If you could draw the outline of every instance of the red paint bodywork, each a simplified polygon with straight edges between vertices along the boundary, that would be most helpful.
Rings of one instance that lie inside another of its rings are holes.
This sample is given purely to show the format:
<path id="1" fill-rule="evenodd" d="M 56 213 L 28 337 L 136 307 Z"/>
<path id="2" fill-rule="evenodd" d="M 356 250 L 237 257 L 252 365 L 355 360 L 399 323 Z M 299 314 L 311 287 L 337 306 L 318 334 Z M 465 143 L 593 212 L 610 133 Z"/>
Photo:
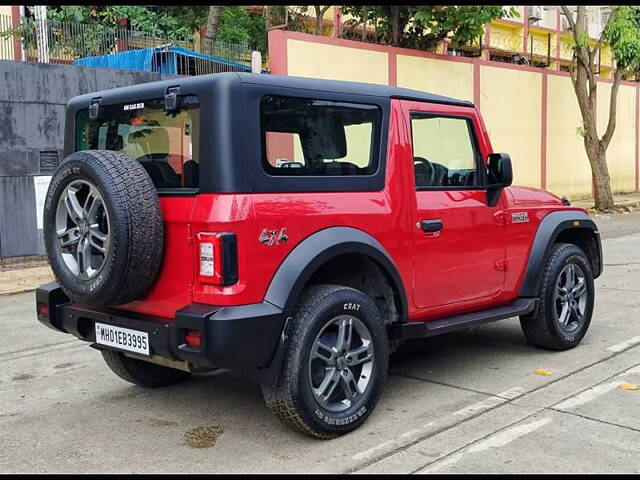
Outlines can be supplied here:
<path id="1" fill-rule="evenodd" d="M 415 191 L 409 113 L 415 111 L 465 116 L 472 120 L 483 159 L 492 153 L 492 147 L 480 114 L 475 107 L 463 107 L 393 99 L 390 112 L 385 187 L 382 191 L 366 192 L 223 194 L 202 194 L 192 197 L 162 197 L 161 203 L 165 221 L 165 253 L 160 273 L 154 287 L 146 297 L 120 308 L 170 319 L 177 310 L 192 302 L 216 305 L 241 305 L 261 302 L 276 271 L 287 255 L 303 240 L 315 232 L 329 227 L 347 226 L 362 230 L 377 239 L 392 257 L 399 272 L 407 295 L 409 321 L 423 321 L 509 303 L 517 297 L 537 227 L 544 216 L 554 210 L 583 210 L 564 206 L 559 198 L 547 192 L 531 188 L 511 187 L 504 190 L 497 206 L 488 207 L 485 190 Z M 198 232 L 233 232 L 237 236 L 239 282 L 227 288 L 198 282 L 198 259 L 195 238 Z M 288 241 L 271 248 L 259 242 L 260 232 L 265 228 L 272 230 L 287 228 Z M 417 226 L 417 221 L 441 218 L 445 227 L 436 235 L 423 233 Z M 512 223 L 510 214 L 528 212 L 529 222 Z"/>

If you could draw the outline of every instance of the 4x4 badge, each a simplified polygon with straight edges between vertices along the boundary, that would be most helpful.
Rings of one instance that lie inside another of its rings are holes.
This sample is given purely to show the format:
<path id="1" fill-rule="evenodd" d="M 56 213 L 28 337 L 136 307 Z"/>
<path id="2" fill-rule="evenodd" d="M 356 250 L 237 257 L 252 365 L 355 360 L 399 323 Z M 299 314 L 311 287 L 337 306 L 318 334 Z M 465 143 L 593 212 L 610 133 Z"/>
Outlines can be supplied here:
<path id="1" fill-rule="evenodd" d="M 288 240 L 288 236 L 286 234 L 286 227 L 279 230 L 273 230 L 265 228 L 262 231 L 259 238 L 259 241 L 267 246 L 276 246 L 280 244 L 280 242 L 285 242 Z"/>
<path id="2" fill-rule="evenodd" d="M 512 223 L 522 223 L 529 222 L 528 212 L 520 212 L 516 213 L 512 213 Z"/>

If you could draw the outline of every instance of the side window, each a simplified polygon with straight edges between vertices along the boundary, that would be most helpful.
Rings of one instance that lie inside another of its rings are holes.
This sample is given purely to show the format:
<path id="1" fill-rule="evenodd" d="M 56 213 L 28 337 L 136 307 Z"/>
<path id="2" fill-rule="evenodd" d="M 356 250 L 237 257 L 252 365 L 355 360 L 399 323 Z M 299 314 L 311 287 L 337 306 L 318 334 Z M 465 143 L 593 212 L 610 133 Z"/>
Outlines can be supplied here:
<path id="1" fill-rule="evenodd" d="M 473 137 L 471 120 L 466 118 L 452 117 L 426 116 L 414 114 L 411 118 L 414 165 L 416 188 L 441 187 L 450 187 L 454 189 L 462 189 L 480 185 L 483 180 L 478 178 L 476 145 Z"/>
<path id="2" fill-rule="evenodd" d="M 376 173 L 379 154 L 381 114 L 379 106 L 356 104 L 294 97 L 266 96 L 261 100 L 261 130 L 263 150 L 263 167 L 269 175 L 327 176 L 370 175 Z"/>

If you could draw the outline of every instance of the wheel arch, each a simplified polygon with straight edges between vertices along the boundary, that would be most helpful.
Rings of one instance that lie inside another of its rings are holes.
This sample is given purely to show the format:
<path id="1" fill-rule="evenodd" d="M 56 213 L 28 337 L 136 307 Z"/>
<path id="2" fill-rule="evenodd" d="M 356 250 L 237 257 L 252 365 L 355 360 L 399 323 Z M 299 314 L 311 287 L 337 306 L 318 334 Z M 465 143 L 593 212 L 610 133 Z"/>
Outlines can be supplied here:
<path id="1" fill-rule="evenodd" d="M 292 250 L 281 264 L 272 279 L 265 295 L 265 300 L 289 312 L 293 309 L 304 287 L 326 266 L 348 255 L 354 258 L 367 259 L 377 266 L 393 290 L 397 317 L 401 322 L 406 321 L 408 310 L 406 294 L 402 280 L 396 265 L 387 251 L 375 238 L 363 231 L 350 227 L 331 227 L 314 233 L 302 241 Z"/>
<path id="2" fill-rule="evenodd" d="M 538 295 L 544 269 L 544 263 L 553 245 L 559 242 L 574 244 L 582 248 L 591 264 L 595 279 L 602 273 L 602 250 L 599 232 L 595 223 L 585 212 L 570 210 L 552 212 L 546 215 L 538 227 L 533 241 L 525 274 L 520 291 L 520 297 L 534 297 Z"/>

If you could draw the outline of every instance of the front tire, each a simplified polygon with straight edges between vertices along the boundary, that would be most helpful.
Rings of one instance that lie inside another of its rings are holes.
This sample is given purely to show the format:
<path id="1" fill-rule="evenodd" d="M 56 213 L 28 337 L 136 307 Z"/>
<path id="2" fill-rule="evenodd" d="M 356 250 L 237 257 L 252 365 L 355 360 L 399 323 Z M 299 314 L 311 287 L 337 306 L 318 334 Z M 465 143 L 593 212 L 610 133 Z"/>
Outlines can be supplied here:
<path id="1" fill-rule="evenodd" d="M 284 363 L 277 382 L 274 386 L 262 385 L 266 405 L 285 424 L 305 434 L 316 438 L 327 439 L 339 436 L 358 428 L 369 416 L 377 404 L 387 375 L 389 344 L 385 328 L 379 312 L 373 301 L 357 289 L 333 285 L 313 285 L 305 289 L 287 329 L 289 337 Z"/>
<path id="2" fill-rule="evenodd" d="M 547 259 L 539 294 L 537 312 L 519 318 L 524 333 L 529 342 L 537 347 L 554 350 L 566 350 L 578 345 L 588 330 L 593 312 L 595 291 L 591 265 L 582 249 L 573 244 L 559 243 L 553 247 Z"/>
<path id="3" fill-rule="evenodd" d="M 110 350 L 101 350 L 104 361 L 107 365 L 114 373 L 127 382 L 140 386 L 150 388 L 158 388 L 178 383 L 185 380 L 192 375 L 188 372 L 158 365 L 128 357 L 121 352 Z"/>

